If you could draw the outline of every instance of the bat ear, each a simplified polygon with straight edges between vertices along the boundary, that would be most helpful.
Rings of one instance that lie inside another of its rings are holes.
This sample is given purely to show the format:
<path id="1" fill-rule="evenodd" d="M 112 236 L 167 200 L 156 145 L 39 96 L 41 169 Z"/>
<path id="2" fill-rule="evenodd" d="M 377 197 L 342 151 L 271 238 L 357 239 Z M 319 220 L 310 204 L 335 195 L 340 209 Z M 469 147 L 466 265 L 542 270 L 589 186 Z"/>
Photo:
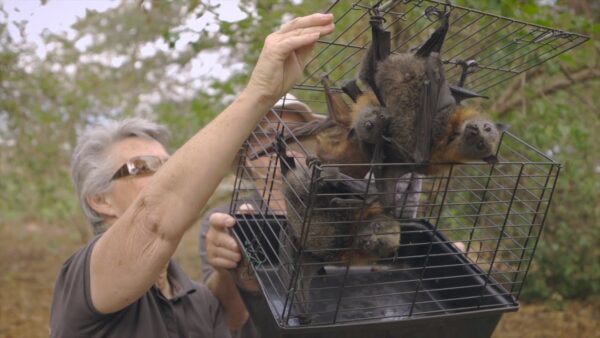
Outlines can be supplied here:
<path id="1" fill-rule="evenodd" d="M 510 126 L 509 124 L 500 123 L 496 123 L 496 128 L 497 128 L 499 132 L 503 132 L 509 130 Z"/>
<path id="2" fill-rule="evenodd" d="M 458 103 L 459 103 L 464 100 L 472 98 L 483 98 L 487 99 L 488 97 L 458 86 L 453 85 L 449 85 L 450 90 L 451 94 L 456 101 Z"/>
<path id="3" fill-rule="evenodd" d="M 357 137 L 355 128 L 351 128 L 348 132 L 347 137 L 348 140 L 355 140 Z"/>

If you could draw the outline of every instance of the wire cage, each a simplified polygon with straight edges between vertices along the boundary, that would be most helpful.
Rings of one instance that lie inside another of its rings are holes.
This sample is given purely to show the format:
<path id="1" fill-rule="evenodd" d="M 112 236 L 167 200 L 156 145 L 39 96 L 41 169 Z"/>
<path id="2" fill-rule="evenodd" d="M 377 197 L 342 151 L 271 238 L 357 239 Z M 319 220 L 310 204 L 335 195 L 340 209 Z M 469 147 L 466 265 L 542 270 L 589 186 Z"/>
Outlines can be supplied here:
<path id="1" fill-rule="evenodd" d="M 267 114 L 246 142 L 240 154 L 230 212 L 236 215 L 237 223 L 234 232 L 261 287 L 261 296 L 258 301 L 245 297 L 248 307 L 263 336 L 344 337 L 383 337 L 407 334 L 416 337 L 490 337 L 503 312 L 517 310 L 519 297 L 542 231 L 561 165 L 508 131 L 503 132 L 496 153 L 497 163 L 438 164 L 445 167 L 434 175 L 423 175 L 417 163 L 334 163 L 315 156 L 315 137 L 296 137 L 297 127 L 323 120 L 310 113 L 326 113 L 328 108 L 322 74 L 329 75 L 331 91 L 340 92 L 338 83 L 355 77 L 370 40 L 369 14 L 374 4 L 361 1 L 351 3 L 336 1 L 327 10 L 336 13 L 336 34 L 318 43 L 314 58 L 308 63 L 303 80 L 292 91 L 299 101 L 284 98 L 277 109 Z M 412 50 L 423 42 L 434 27 L 430 12 L 437 9 L 450 13 L 451 23 L 442 54 L 447 80 L 466 88 L 481 93 L 586 41 L 584 36 L 529 24 L 438 1 L 405 1 L 376 2 L 392 35 L 392 51 Z M 405 174 L 391 183 L 395 188 L 391 197 L 375 188 L 387 179 L 373 175 L 382 166 L 406 167 Z"/>
<path id="2" fill-rule="evenodd" d="M 370 10 L 378 5 L 385 22 L 385 28 L 391 31 L 391 47 L 393 54 L 415 49 L 427 39 L 436 26 L 436 17 L 430 13 L 441 11 L 450 12 L 450 25 L 441 56 L 444 66 L 446 79 L 452 83 L 481 94 L 490 95 L 497 86 L 589 40 L 587 36 L 524 22 L 441 1 L 423 0 L 361 1 L 341 1 L 337 0 L 325 11 L 334 13 L 336 29 L 332 35 L 320 40 L 313 58 L 307 64 L 305 75 L 292 92 L 298 98 L 309 105 L 316 112 L 326 112 L 321 76 L 327 73 L 333 84 L 331 89 L 339 91 L 342 82 L 355 77 L 358 68 L 371 41 L 369 21 Z"/>

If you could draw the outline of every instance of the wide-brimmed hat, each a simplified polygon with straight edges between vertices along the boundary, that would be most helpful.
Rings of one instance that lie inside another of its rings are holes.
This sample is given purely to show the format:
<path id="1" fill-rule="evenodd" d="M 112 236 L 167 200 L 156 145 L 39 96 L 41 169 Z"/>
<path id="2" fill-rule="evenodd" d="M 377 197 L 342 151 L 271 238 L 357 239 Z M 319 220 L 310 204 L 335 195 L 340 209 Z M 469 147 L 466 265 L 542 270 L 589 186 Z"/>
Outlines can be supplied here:
<path id="1" fill-rule="evenodd" d="M 291 130 L 307 124 L 317 124 L 321 121 L 325 120 L 325 116 L 313 113 L 311 108 L 305 103 L 299 100 L 293 95 L 288 93 L 278 101 L 259 123 L 254 131 L 248 140 L 250 146 L 248 150 L 251 157 L 262 154 L 258 156 L 263 156 L 273 151 L 272 147 L 274 143 L 276 134 L 282 130 L 281 125 L 282 122 L 286 124 L 286 129 Z"/>
<path id="2" fill-rule="evenodd" d="M 299 100 L 292 94 L 288 93 L 275 103 L 272 109 L 278 112 L 283 112 L 282 119 L 299 122 L 306 122 L 318 119 L 324 119 L 326 116 L 315 114 L 313 113 L 311 108 L 305 103 Z"/>

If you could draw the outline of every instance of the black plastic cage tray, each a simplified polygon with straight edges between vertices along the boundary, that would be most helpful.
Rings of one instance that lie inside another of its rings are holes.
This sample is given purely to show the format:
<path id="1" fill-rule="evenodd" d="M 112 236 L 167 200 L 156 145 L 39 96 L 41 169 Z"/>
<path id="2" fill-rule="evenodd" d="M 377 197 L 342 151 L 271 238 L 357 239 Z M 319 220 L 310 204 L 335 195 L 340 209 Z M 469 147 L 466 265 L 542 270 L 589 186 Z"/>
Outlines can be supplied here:
<path id="1" fill-rule="evenodd" d="M 343 267 L 337 266 L 325 266 L 319 276 L 311 282 L 311 310 L 318 316 L 309 326 L 303 326 L 294 320 L 284 323 L 286 301 L 291 295 L 285 284 L 284 270 L 277 263 L 281 233 L 285 233 L 286 221 L 284 216 L 241 214 L 236 216 L 237 224 L 234 232 L 246 256 L 251 262 L 264 294 L 258 297 L 246 295 L 245 299 L 252 317 L 264 337 L 290 337 L 299 335 L 306 337 L 394 337 L 406 335 L 413 337 L 490 337 L 503 312 L 518 310 L 517 301 L 478 266 L 469 261 L 463 252 L 456 248 L 449 239 L 439 232 L 435 232 L 432 225 L 424 221 L 402 225 L 403 238 L 396 261 L 376 267 L 364 266 Z"/>

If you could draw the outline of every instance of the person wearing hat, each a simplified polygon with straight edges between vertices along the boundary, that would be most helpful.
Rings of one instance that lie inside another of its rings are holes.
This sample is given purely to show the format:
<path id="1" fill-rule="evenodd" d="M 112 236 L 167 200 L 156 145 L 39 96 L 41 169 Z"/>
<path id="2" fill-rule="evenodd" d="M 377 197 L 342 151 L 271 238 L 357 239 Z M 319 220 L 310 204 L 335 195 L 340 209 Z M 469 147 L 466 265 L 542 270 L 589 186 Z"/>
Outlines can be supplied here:
<path id="1" fill-rule="evenodd" d="M 221 250 L 222 243 L 229 243 L 234 249 L 229 254 L 237 258 L 240 253 L 238 247 L 233 245 L 235 241 L 229 232 L 229 227 L 210 221 L 213 215 L 225 214 L 230 212 L 230 203 L 226 202 L 219 205 L 206 212 L 201 224 L 199 247 L 201 265 L 204 283 L 210 288 L 221 303 L 227 315 L 227 320 L 234 337 L 245 338 L 256 338 L 261 337 L 254 323 L 250 318 L 243 300 L 256 300 L 261 297 L 258 284 L 246 260 L 232 260 L 228 269 L 235 269 L 232 273 L 223 267 L 225 262 L 214 259 L 215 252 Z M 265 170 L 269 167 L 269 163 L 274 155 L 260 155 L 261 152 L 267 153 L 268 148 L 271 144 L 276 131 L 278 122 L 283 121 L 291 128 L 308 123 L 318 123 L 326 118 L 322 115 L 314 114 L 309 106 L 288 93 L 274 105 L 258 125 L 253 134 L 248 140 L 248 151 L 246 161 L 246 168 L 253 171 L 253 176 L 262 178 L 267 177 Z M 273 183 L 260 179 L 255 181 L 256 189 L 252 195 L 245 199 L 240 199 L 239 204 L 233 207 L 239 212 L 251 212 L 258 209 L 256 202 L 263 199 L 259 192 L 267 185 L 273 184 L 269 207 L 271 213 L 280 214 L 285 214 L 285 206 L 282 202 L 280 177 L 276 177 Z M 238 163 L 237 159 L 233 161 L 234 167 Z M 253 154 L 256 159 L 249 159 Z"/>

